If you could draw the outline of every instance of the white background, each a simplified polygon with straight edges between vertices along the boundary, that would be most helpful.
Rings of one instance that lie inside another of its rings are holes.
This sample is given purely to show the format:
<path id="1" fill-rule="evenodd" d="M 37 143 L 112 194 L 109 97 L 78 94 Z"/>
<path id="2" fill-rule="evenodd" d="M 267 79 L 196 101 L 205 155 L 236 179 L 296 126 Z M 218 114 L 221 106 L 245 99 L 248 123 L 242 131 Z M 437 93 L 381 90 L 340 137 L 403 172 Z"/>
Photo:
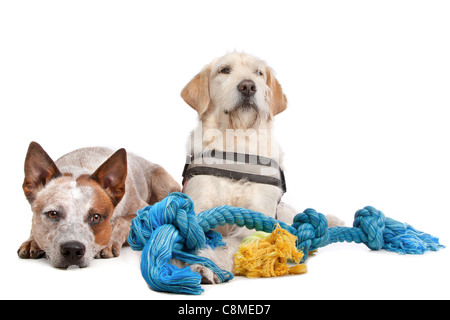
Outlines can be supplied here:
<path id="1" fill-rule="evenodd" d="M 39 142 L 54 159 L 79 147 L 96 146 L 123 147 L 162 165 L 180 182 L 184 161 L 184 146 L 188 133 L 196 124 L 197 114 L 180 99 L 181 88 L 210 60 L 233 50 L 245 51 L 266 60 L 275 70 L 289 101 L 288 110 L 278 116 L 274 125 L 285 152 L 288 190 L 285 200 L 301 211 L 310 206 L 325 214 L 335 214 L 351 226 L 354 211 L 367 205 L 373 205 L 395 219 L 408 222 L 419 229 L 440 237 L 442 243 L 450 245 L 450 147 L 450 6 L 448 1 L 264 1 L 237 0 L 210 1 L 1 1 L 0 6 L 0 70 L 1 146 L 0 297 L 34 299 L 191 299 L 383 299 L 450 298 L 449 249 L 420 256 L 402 256 L 385 252 L 371 252 L 363 245 L 337 244 L 324 248 L 306 262 L 310 272 L 300 276 L 253 280 L 238 278 L 227 284 L 205 287 L 206 291 L 200 298 L 162 294 L 151 291 L 141 277 L 139 267 L 140 254 L 126 247 L 118 259 L 94 261 L 90 268 L 63 271 L 52 268 L 46 260 L 19 260 L 15 251 L 27 239 L 31 225 L 31 212 L 21 190 L 24 157 L 30 140 Z"/>

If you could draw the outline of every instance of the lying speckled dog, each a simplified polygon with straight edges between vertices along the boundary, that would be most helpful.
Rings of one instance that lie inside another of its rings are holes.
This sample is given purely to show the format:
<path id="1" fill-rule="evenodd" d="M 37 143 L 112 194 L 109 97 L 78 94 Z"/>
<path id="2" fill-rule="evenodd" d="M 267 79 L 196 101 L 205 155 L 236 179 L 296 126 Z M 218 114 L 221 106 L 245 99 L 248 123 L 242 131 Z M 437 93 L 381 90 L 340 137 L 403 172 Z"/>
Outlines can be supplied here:
<path id="1" fill-rule="evenodd" d="M 128 154 L 123 148 L 115 153 L 107 148 L 84 148 L 67 154 L 55 162 L 49 157 L 39 144 L 32 142 L 29 147 L 25 163 L 25 177 L 23 189 L 33 211 L 32 227 L 30 238 L 22 244 L 18 252 L 19 258 L 32 259 L 47 257 L 53 266 L 59 268 L 66 268 L 72 265 L 88 267 L 93 258 L 110 258 L 119 256 L 128 235 L 131 220 L 135 217 L 137 210 L 164 199 L 170 193 L 180 191 L 178 183 L 161 167 L 133 154 Z"/>

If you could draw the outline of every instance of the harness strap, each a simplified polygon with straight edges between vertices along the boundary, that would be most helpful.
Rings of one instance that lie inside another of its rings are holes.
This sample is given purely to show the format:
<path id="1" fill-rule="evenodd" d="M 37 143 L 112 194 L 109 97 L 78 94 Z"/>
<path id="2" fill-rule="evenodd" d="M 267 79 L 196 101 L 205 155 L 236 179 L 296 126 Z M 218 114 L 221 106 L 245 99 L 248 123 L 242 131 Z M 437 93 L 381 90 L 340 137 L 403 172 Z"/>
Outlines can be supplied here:
<path id="1" fill-rule="evenodd" d="M 219 177 L 223 177 L 238 181 L 243 179 L 251 182 L 271 185 L 276 186 L 282 189 L 284 194 L 287 191 L 284 173 L 277 162 L 272 159 L 260 156 L 227 152 L 219 152 L 215 150 L 211 150 L 197 156 L 188 157 L 183 172 L 183 187 L 191 177 L 198 175 L 209 175 Z"/>

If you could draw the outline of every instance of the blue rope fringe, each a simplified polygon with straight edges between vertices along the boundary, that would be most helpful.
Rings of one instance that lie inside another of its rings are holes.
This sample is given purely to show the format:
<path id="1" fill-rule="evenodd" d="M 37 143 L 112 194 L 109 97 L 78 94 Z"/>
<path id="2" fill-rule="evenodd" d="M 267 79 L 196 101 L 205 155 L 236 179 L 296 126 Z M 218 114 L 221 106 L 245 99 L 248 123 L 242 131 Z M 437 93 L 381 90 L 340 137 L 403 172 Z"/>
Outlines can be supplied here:
<path id="1" fill-rule="evenodd" d="M 128 241 L 133 250 L 143 251 L 141 259 L 141 272 L 148 285 L 157 291 L 200 295 L 203 291 L 200 285 L 202 276 L 188 267 L 181 269 L 171 264 L 173 258 L 190 264 L 200 264 L 212 270 L 222 283 L 233 279 L 233 274 L 220 268 L 209 259 L 195 255 L 197 250 L 207 247 L 213 248 L 223 246 L 222 236 L 212 229 L 228 224 L 270 233 L 278 224 L 298 238 L 298 248 L 303 251 L 305 261 L 309 252 L 336 242 L 348 242 L 363 243 L 372 250 L 385 250 L 402 254 L 419 254 L 444 248 L 435 237 L 417 230 L 405 223 L 401 223 L 385 216 L 381 211 L 369 206 L 356 212 L 353 227 L 336 227 L 328 228 L 327 218 L 313 209 L 308 209 L 296 216 L 291 226 L 255 211 L 227 206 L 217 207 L 195 215 L 193 201 L 184 193 L 173 193 L 159 203 L 139 210 L 136 218 L 132 220 Z"/>

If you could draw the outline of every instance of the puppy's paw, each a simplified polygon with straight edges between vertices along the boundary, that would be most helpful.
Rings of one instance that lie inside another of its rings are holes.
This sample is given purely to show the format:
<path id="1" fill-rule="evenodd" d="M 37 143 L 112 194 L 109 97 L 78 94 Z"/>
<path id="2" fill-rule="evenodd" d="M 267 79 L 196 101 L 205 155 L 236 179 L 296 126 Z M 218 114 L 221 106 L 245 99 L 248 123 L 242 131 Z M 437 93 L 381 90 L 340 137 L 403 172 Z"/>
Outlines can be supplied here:
<path id="1" fill-rule="evenodd" d="M 191 270 L 191 271 L 199 273 L 202 277 L 202 279 L 201 283 L 204 284 L 219 284 L 220 282 L 219 278 L 208 268 L 199 264 L 194 264 L 190 266 Z"/>
<path id="2" fill-rule="evenodd" d="M 106 248 L 102 249 L 95 257 L 97 259 L 108 259 L 116 257 L 118 257 L 120 254 L 121 249 L 122 245 L 118 242 L 113 241 L 109 243 Z"/>
<path id="3" fill-rule="evenodd" d="M 25 259 L 40 259 L 45 257 L 45 252 L 38 247 L 37 243 L 33 240 L 28 240 L 21 245 L 17 253 L 20 258 Z"/>

